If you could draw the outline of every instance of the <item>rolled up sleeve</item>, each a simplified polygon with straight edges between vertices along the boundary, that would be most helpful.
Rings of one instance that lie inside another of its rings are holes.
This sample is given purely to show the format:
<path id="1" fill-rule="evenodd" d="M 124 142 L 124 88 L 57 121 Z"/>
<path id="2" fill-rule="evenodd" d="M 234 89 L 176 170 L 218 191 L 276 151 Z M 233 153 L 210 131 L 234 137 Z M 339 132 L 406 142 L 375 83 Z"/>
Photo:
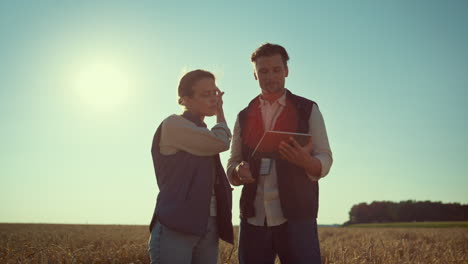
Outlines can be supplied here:
<path id="1" fill-rule="evenodd" d="M 176 153 L 178 151 L 185 151 L 194 155 L 203 156 L 211 156 L 228 150 L 232 136 L 229 128 L 226 123 L 222 122 L 215 125 L 210 130 L 206 128 L 197 126 L 192 122 L 178 115 L 172 115 L 163 121 L 160 147 L 161 153 L 167 155 Z"/>
<path id="2" fill-rule="evenodd" d="M 235 123 L 234 129 L 234 133 L 232 139 L 231 151 L 229 161 L 228 159 L 227 171 L 227 175 L 229 182 L 233 185 L 232 177 L 235 169 L 237 166 L 242 160 L 241 141 L 239 120 L 237 119 Z"/>
<path id="3" fill-rule="evenodd" d="M 312 136 L 313 148 L 312 152 L 312 156 L 316 158 L 320 161 L 321 165 L 321 170 L 320 177 L 313 176 L 308 174 L 309 178 L 314 181 L 317 181 L 321 178 L 325 177 L 329 172 L 333 162 L 332 152 L 330 146 L 323 117 L 317 105 L 314 103 L 312 110 L 309 120 L 309 132 Z"/>

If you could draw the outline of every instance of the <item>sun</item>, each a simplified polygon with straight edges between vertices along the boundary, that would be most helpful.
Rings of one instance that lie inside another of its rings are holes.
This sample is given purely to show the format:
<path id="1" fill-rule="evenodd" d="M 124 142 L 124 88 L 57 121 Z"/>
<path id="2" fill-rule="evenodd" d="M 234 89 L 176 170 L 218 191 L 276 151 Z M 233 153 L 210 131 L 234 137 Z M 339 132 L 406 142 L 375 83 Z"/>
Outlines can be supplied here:
<path id="1" fill-rule="evenodd" d="M 125 68 L 117 63 L 109 61 L 96 61 L 83 65 L 77 72 L 74 87 L 76 98 L 86 106 L 98 111 L 112 111 L 126 103 L 128 99 L 131 87 L 131 77 L 128 70 L 125 70 Z"/>

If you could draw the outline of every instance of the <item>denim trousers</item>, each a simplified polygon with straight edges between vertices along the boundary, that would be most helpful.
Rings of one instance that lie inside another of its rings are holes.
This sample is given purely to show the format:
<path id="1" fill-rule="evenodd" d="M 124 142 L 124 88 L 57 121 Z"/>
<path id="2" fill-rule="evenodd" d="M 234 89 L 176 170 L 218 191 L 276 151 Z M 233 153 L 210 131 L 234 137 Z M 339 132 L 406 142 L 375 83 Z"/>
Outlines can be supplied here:
<path id="1" fill-rule="evenodd" d="M 242 219 L 239 232 L 239 244 L 238 255 L 240 264 L 274 264 L 277 254 L 282 264 L 322 264 L 321 259 L 316 219 L 289 220 L 281 225 L 271 227 L 265 226 L 257 226 L 249 224 L 246 220 Z"/>
<path id="2" fill-rule="evenodd" d="M 149 252 L 151 264 L 216 264 L 218 257 L 218 236 L 217 225 L 215 216 L 209 216 L 208 225 L 206 232 L 202 237 L 190 234 L 178 232 L 165 226 L 158 221 L 157 222 L 151 233 L 149 241 Z"/>

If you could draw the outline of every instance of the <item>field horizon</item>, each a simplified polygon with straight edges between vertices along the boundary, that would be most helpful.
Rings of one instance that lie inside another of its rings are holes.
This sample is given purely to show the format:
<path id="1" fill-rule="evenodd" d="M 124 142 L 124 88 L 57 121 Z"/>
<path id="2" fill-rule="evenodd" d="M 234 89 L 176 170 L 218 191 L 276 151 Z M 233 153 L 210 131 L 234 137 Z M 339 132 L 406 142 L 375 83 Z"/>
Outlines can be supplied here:
<path id="1" fill-rule="evenodd" d="M 147 244 L 149 233 L 148 227 L 144 225 L 105 225 L 83 224 L 39 224 L 17 223 L 0 223 L 0 263 L 149 263 Z M 468 228 L 453 227 L 449 228 L 430 228 L 420 227 L 416 228 L 400 227 L 333 227 L 319 226 L 318 230 L 323 264 L 338 263 L 381 263 L 385 264 L 396 263 L 468 263 Z M 237 264 L 237 245 L 232 246 L 220 240 L 219 257 L 219 263 Z M 236 241 L 239 227 L 235 226 Z"/>
<path id="2" fill-rule="evenodd" d="M 365 228 L 370 227 L 424 227 L 443 228 L 452 227 L 468 228 L 468 221 L 416 221 L 412 222 L 390 222 L 368 223 L 362 223 L 346 225 L 342 224 L 318 224 L 318 227 L 361 227 Z M 16 225 L 14 224 L 23 225 L 21 224 L 28 225 L 28 224 L 35 225 L 65 225 L 88 226 L 127 226 L 146 227 L 150 225 L 140 224 L 109 224 L 87 223 L 64 223 L 42 222 L 0 222 L 0 225 Z M 238 225 L 233 225 L 234 227 L 238 227 Z"/>

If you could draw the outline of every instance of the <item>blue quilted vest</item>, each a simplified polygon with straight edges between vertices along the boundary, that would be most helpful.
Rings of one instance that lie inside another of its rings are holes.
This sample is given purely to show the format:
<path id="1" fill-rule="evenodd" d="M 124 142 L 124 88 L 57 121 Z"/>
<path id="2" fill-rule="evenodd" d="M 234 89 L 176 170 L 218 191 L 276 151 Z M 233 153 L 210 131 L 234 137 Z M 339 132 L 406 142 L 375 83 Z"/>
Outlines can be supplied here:
<path id="1" fill-rule="evenodd" d="M 213 186 L 214 187 L 217 203 L 217 221 L 219 237 L 223 240 L 229 243 L 233 244 L 233 229 L 231 220 L 232 216 L 232 190 L 227 180 L 225 172 L 220 161 L 219 155 L 211 156 L 196 156 L 184 151 L 179 151 L 172 155 L 161 155 L 159 146 L 162 126 L 161 124 L 155 133 L 151 150 L 157 183 L 160 191 L 157 197 L 156 205 L 150 225 L 150 233 L 153 228 L 157 219 L 161 223 L 170 228 L 180 232 L 201 236 L 205 234 L 210 213 L 210 204 Z M 182 116 L 200 126 L 206 126 L 203 122 L 186 111 Z M 215 182 L 213 182 L 213 173 L 215 173 Z"/>

